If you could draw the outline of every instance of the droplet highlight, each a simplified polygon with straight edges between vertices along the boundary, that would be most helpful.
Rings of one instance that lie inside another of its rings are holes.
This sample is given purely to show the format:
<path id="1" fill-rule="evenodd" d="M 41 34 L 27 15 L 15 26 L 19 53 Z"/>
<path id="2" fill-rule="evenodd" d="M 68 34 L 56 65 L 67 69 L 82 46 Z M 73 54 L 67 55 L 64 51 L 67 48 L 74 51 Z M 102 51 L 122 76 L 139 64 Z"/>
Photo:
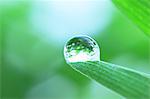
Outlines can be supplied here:
<path id="1" fill-rule="evenodd" d="M 65 60 L 68 62 L 66 63 L 77 62 L 93 61 L 100 61 L 100 50 L 98 45 L 95 40 L 88 36 L 82 35 L 81 36 L 77 36 L 70 39 L 66 44 L 64 48 L 64 52 Z"/>

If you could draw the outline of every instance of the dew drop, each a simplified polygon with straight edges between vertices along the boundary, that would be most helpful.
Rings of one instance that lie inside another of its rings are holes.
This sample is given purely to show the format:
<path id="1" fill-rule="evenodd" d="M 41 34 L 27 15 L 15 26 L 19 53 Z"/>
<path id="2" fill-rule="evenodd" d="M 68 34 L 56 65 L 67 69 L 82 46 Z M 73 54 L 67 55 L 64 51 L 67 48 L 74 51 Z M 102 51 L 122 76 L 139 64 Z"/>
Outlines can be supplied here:
<path id="1" fill-rule="evenodd" d="M 66 44 L 64 48 L 64 54 L 65 58 L 68 63 L 74 62 L 78 62 L 93 61 L 100 61 L 100 50 L 98 45 L 95 40 L 88 36 L 82 35 L 81 36 L 77 36 L 70 39 Z"/>

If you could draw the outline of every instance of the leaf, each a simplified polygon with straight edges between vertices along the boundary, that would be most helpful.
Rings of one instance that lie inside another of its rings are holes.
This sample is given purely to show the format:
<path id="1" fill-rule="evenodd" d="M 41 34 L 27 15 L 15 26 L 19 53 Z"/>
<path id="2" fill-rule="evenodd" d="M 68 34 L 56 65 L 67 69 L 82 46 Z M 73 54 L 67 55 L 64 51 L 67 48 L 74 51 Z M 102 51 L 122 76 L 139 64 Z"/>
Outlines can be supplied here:
<path id="1" fill-rule="evenodd" d="M 134 70 L 123 67 L 116 65 L 108 63 L 101 61 L 90 61 L 86 62 L 78 62 L 70 63 L 68 64 L 76 70 L 88 77 L 95 80 L 101 84 L 114 91 L 127 98 L 131 98 L 142 99 L 140 98 L 149 99 L 150 97 L 150 76 L 146 74 L 138 72 Z"/>
<path id="2" fill-rule="evenodd" d="M 112 0 L 115 5 L 124 13 L 130 18 L 128 19 L 130 19 L 144 32 L 150 37 L 150 0 Z"/>

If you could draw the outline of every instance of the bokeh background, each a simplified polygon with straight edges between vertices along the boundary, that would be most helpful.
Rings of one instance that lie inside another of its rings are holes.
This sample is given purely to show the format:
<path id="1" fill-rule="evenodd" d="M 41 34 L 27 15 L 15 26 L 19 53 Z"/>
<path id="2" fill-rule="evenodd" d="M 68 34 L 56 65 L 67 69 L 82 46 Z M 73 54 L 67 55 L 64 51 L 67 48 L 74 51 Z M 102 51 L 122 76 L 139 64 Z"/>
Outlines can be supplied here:
<path id="1" fill-rule="evenodd" d="M 96 40 L 100 46 L 101 51 L 101 60 L 112 63 L 135 69 L 146 73 L 150 73 L 150 39 L 140 30 L 123 14 L 116 8 L 110 0 L 50 0 L 0 0 L 0 40 L 1 44 L 0 49 L 1 54 L 0 69 L 0 79 L 1 99 L 123 99 L 123 97 L 101 85 L 94 81 L 92 81 L 75 71 L 65 62 L 63 54 L 63 48 L 66 41 L 71 37 L 75 35 L 81 34 L 85 34 L 90 36 Z"/>

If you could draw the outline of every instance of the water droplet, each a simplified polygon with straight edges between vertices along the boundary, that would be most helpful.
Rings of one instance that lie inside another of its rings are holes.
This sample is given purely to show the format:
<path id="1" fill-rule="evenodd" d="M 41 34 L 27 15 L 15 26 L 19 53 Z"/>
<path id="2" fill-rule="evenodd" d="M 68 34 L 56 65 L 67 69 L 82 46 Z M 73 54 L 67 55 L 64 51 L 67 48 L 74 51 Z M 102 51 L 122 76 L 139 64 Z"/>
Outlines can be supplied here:
<path id="1" fill-rule="evenodd" d="M 68 63 L 73 62 L 78 62 L 93 61 L 100 61 L 100 50 L 98 45 L 95 40 L 88 36 L 82 35 L 81 36 L 77 36 L 70 39 L 66 44 L 64 48 L 64 54 L 65 58 Z"/>

